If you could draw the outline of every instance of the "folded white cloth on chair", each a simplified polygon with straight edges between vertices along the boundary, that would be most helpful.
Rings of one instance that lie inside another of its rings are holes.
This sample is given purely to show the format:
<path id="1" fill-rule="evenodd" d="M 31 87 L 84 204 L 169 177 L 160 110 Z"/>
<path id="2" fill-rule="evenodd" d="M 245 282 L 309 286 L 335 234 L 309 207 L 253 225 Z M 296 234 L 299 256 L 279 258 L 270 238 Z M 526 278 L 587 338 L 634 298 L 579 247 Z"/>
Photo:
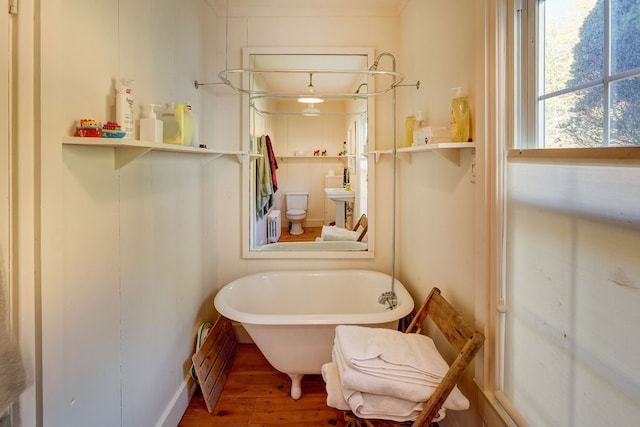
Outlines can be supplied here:
<path id="1" fill-rule="evenodd" d="M 357 416 L 361 418 L 373 418 L 390 420 L 401 422 L 415 420 L 424 407 L 424 402 L 417 402 L 398 398 L 353 390 L 344 387 L 340 377 L 337 362 L 332 362 L 322 366 L 322 374 L 326 384 L 328 406 L 343 410 L 350 410 Z M 442 420 L 447 413 L 443 405 L 434 422 Z"/>
<path id="2" fill-rule="evenodd" d="M 344 357 L 353 367 L 361 371 L 372 375 L 397 379 L 401 378 L 409 382 L 421 383 L 426 382 L 437 385 L 446 373 L 449 367 L 437 350 L 431 338 L 421 334 L 405 334 L 391 329 L 375 328 L 347 325 L 338 325 L 336 329 L 336 339 L 340 346 Z"/>
<path id="3" fill-rule="evenodd" d="M 327 406 L 341 410 L 351 410 L 349 404 L 345 401 L 340 380 L 335 362 L 331 362 L 322 365 L 321 372 L 327 393 Z"/>
<path id="4" fill-rule="evenodd" d="M 326 241 L 357 241 L 360 233 L 356 231 L 347 230 L 347 229 L 334 226 L 323 226 L 321 234 L 321 240 Z"/>
<path id="5" fill-rule="evenodd" d="M 340 325 L 336 329 L 333 353 L 333 359 L 337 366 L 343 388 L 402 399 L 415 402 L 425 402 L 432 394 L 449 367 L 437 351 L 430 338 L 420 334 L 404 334 L 397 331 L 382 329 Z M 443 405 L 445 409 L 466 410 L 469 406 L 469 401 L 455 386 Z M 393 356 L 396 363 L 383 364 L 370 358 L 372 363 L 364 363 L 364 370 L 353 364 L 354 359 L 358 362 L 369 359 L 354 358 L 353 356 L 370 355 L 383 353 Z M 423 356 L 427 360 L 433 360 L 436 367 L 433 374 L 427 365 L 417 360 L 414 352 L 418 352 L 416 356 Z M 399 358 L 404 350 L 408 364 Z M 422 344 L 418 345 L 415 337 L 421 337 Z M 411 364 L 420 366 L 420 369 L 412 369 Z M 371 344 L 364 337 L 373 337 Z M 357 341 L 363 350 L 357 349 Z M 349 350 L 351 358 L 344 354 Z M 397 349 L 387 349 L 392 346 L 397 346 Z M 385 343 L 384 337 L 390 338 Z"/>
<path id="6" fill-rule="evenodd" d="M 322 376 L 326 384 L 327 398 L 327 406 L 342 410 L 352 410 L 358 417 L 387 419 L 401 422 L 414 420 L 420 412 L 424 404 L 391 397 L 359 392 L 354 390 L 344 389 L 342 386 L 337 366 L 335 362 L 331 362 L 323 365 L 321 369 Z M 444 416 L 444 409 L 441 414 Z"/>
<path id="7" fill-rule="evenodd" d="M 391 420 L 399 422 L 410 421 L 415 420 L 420 413 L 424 405 L 424 402 L 413 402 L 388 396 L 385 396 L 344 389 L 345 396 L 348 396 L 347 400 L 352 411 L 355 415 L 361 418 L 370 418 Z M 435 423 L 445 417 L 445 410 L 441 409 L 438 417 L 434 421 Z"/>

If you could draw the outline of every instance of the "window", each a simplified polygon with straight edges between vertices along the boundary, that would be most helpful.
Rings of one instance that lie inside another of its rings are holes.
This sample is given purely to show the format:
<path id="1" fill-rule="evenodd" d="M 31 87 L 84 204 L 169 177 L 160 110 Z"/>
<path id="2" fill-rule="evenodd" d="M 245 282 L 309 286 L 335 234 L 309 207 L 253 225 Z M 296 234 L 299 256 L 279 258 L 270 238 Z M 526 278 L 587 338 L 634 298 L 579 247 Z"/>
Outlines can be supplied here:
<path id="1" fill-rule="evenodd" d="M 640 146 L 640 0 L 522 0 L 526 10 L 520 10 L 523 19 L 519 21 L 522 42 L 520 51 L 516 53 L 521 62 L 518 69 L 535 71 L 530 75 L 520 71 L 521 104 L 524 109 L 521 113 L 523 128 L 516 148 L 583 148 Z M 527 63 L 536 64 L 528 67 Z"/>
<path id="2" fill-rule="evenodd" d="M 496 328 L 496 398 L 518 425 L 555 426 L 635 425 L 640 415 L 640 371 L 634 361 L 640 360 L 640 346 L 627 340 L 633 328 L 640 320 L 640 296 L 609 284 L 612 271 L 638 270 L 637 257 L 640 239 L 633 220 L 639 216 L 640 174 L 640 38 L 640 0 L 507 0 L 495 16 L 511 18 L 497 24 L 496 50 L 507 55 L 505 78 L 496 72 L 495 81 L 506 89 L 496 95 L 493 113 L 507 131 L 497 135 L 495 198 L 488 203 L 491 222 L 502 224 L 494 232 L 492 246 L 496 251 L 496 311 L 500 313 Z M 500 154 L 511 137 L 517 141 L 505 160 Z M 617 162 L 620 158 L 634 160 L 630 162 Z M 529 155 L 534 161 L 520 161 Z M 603 158 L 617 161 L 599 162 Z"/>

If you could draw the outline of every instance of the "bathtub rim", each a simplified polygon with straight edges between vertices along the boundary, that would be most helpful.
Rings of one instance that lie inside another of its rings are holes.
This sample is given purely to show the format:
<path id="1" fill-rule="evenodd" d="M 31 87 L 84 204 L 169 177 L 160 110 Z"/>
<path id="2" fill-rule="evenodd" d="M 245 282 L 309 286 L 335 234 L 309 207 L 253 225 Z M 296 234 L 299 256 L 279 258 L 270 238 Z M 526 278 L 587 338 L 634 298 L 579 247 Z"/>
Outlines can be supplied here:
<path id="1" fill-rule="evenodd" d="M 371 313 L 345 314 L 328 314 L 324 315 L 314 314 L 259 314 L 243 312 L 227 304 L 222 304 L 222 298 L 231 291 L 241 279 L 250 279 L 266 275 L 281 274 L 285 275 L 330 273 L 337 274 L 346 272 L 351 273 L 364 272 L 368 274 L 381 275 L 388 279 L 392 279 L 389 274 L 373 270 L 361 269 L 339 269 L 335 270 L 323 269 L 314 270 L 275 270 L 253 273 L 234 279 L 219 289 L 214 298 L 214 307 L 218 313 L 232 320 L 243 324 L 264 325 L 301 325 L 327 325 L 352 324 L 371 325 L 398 321 L 412 312 L 415 302 L 402 282 L 395 277 L 395 289 L 399 304 L 395 309 Z"/>
<path id="2" fill-rule="evenodd" d="M 368 249 L 367 243 L 354 241 L 312 241 L 310 242 L 278 242 L 265 245 L 254 248 L 253 250 L 257 252 L 294 252 L 303 251 L 301 252 L 330 251 L 359 252 L 366 252 Z"/>

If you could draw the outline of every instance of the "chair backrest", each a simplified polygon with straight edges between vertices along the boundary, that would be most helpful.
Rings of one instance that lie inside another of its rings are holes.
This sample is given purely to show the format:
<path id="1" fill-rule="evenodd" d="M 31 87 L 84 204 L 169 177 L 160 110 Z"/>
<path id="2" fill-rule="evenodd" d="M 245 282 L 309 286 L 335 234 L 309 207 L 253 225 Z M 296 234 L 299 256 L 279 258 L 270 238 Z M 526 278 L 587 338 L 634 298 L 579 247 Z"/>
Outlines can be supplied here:
<path id="1" fill-rule="evenodd" d="M 362 241 L 368 230 L 368 220 L 366 214 L 362 214 L 361 216 L 355 225 L 353 229 L 355 231 L 357 231 L 360 226 L 364 227 L 358 238 L 357 241 L 360 242 Z"/>
<path id="2" fill-rule="evenodd" d="M 424 406 L 423 410 L 411 426 L 415 427 L 428 426 L 437 415 L 441 407 L 451 391 L 461 378 L 466 368 L 483 345 L 485 337 L 463 318 L 459 313 L 441 294 L 440 288 L 433 288 L 422 306 L 404 333 L 420 333 L 424 322 L 427 317 L 431 318 L 446 339 L 458 353 L 455 359 L 439 385 Z"/>

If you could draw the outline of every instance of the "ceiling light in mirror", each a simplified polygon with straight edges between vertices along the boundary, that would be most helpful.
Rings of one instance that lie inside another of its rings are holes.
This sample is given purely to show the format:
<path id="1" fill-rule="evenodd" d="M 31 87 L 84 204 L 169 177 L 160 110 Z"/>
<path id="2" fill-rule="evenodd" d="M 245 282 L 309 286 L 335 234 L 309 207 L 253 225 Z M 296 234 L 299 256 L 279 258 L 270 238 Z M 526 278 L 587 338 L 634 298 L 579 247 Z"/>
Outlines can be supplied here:
<path id="1" fill-rule="evenodd" d="M 312 104 L 316 104 L 324 102 L 324 100 L 320 98 L 314 97 L 302 97 L 297 100 L 299 103 Z"/>
<path id="2" fill-rule="evenodd" d="M 325 101 L 321 98 L 320 98 L 313 96 L 314 94 L 313 77 L 313 73 L 309 73 L 309 85 L 307 86 L 307 90 L 309 94 L 309 96 L 297 98 L 299 103 L 312 104 L 316 104 L 324 102 Z M 311 105 L 310 108 L 314 108 Z"/>

